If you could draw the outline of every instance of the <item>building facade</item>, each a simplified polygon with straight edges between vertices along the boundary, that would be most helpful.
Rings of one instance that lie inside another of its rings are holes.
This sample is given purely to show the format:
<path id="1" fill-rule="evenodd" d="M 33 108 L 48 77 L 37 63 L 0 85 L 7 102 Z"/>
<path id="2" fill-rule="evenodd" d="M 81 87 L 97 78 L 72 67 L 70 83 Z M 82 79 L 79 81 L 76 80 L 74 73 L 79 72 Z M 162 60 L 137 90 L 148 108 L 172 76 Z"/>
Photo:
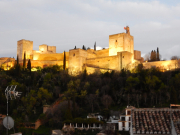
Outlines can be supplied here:
<path id="1" fill-rule="evenodd" d="M 123 69 L 131 70 L 139 64 L 141 63 L 143 64 L 143 68 L 147 69 L 153 67 L 158 67 L 163 71 L 177 69 L 175 68 L 180 68 L 180 60 L 158 61 L 150 61 L 152 62 L 144 61 L 141 55 L 141 51 L 134 50 L 134 38 L 131 34 L 128 26 L 124 29 L 126 29 L 126 33 L 121 33 L 109 35 L 109 48 L 100 50 L 96 50 L 96 44 L 94 49 L 89 49 L 85 50 L 80 48 L 70 49 L 66 54 L 66 66 L 70 75 L 76 75 L 82 72 L 86 69 L 87 73 L 90 74 L 99 71 L 103 72 L 115 70 L 113 71 L 120 71 Z M 38 66 L 43 68 L 52 65 L 59 65 L 59 66 L 63 65 L 64 53 L 56 53 L 56 46 L 49 46 L 45 44 L 39 46 L 39 50 L 33 50 L 33 41 L 26 40 L 22 39 L 17 42 L 17 55 L 21 64 L 23 63 L 24 55 L 25 53 L 27 59 L 31 59 L 31 64 L 33 68 Z M 8 69 L 8 68 L 13 66 L 15 59 L 1 58 L 0 61 L 0 66 L 4 65 L 4 69 Z M 158 57 L 159 55 L 159 48 L 158 50 Z"/>
<path id="2" fill-rule="evenodd" d="M 109 36 L 109 47 L 108 49 L 96 50 L 96 46 L 94 49 L 90 49 L 86 50 L 78 48 L 69 50 L 69 52 L 66 52 L 66 66 L 68 69 L 69 74 L 75 75 L 81 73 L 85 68 L 87 71 L 87 73 L 92 73 L 96 71 L 97 70 L 103 71 L 107 71 L 111 70 L 120 71 L 124 68 L 131 69 L 134 67 L 133 63 L 138 63 L 142 62 L 141 53 L 140 51 L 134 50 L 134 38 L 127 32 L 128 33 L 124 33 L 114 34 Z M 56 53 L 56 47 L 54 46 L 49 46 L 44 44 L 39 46 L 39 51 L 33 50 L 33 41 L 25 40 L 24 39 L 17 42 L 17 54 L 21 63 L 23 63 L 22 62 L 24 58 L 24 54 L 26 55 L 26 59 L 31 59 L 31 63 L 32 67 L 40 66 L 41 67 L 45 67 L 51 65 L 63 65 L 63 61 L 64 55 L 63 53 Z"/>

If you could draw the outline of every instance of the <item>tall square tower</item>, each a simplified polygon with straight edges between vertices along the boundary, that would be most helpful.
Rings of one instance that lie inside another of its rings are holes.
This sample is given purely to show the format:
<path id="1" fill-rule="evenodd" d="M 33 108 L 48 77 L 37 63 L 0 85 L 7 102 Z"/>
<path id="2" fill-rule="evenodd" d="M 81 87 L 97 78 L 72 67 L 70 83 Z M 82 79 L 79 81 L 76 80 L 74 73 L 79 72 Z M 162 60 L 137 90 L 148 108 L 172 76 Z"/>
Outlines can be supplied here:
<path id="1" fill-rule="evenodd" d="M 23 40 L 19 40 L 17 43 L 17 53 L 19 60 L 23 60 L 24 58 L 24 53 L 26 53 L 26 57 L 27 59 L 31 59 L 32 55 L 33 47 L 33 41 L 26 40 L 22 39 Z"/>
<path id="2" fill-rule="evenodd" d="M 133 36 L 130 35 L 125 33 L 118 33 L 120 34 L 109 35 L 109 56 L 112 56 L 117 55 L 117 52 L 121 52 L 126 51 L 131 53 L 134 54 L 134 41 Z"/>

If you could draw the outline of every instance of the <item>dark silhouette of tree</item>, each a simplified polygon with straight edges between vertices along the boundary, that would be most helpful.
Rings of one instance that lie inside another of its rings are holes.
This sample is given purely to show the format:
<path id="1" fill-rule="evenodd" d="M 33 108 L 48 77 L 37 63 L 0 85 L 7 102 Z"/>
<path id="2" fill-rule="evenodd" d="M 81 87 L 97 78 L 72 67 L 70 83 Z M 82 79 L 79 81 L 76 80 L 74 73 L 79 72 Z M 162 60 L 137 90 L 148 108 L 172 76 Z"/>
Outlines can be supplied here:
<path id="1" fill-rule="evenodd" d="M 31 72 L 31 62 L 29 58 L 27 65 L 27 69 Z"/>
<path id="2" fill-rule="evenodd" d="M 20 70 L 19 58 L 17 54 L 17 58 L 15 66 L 15 73 L 16 75 L 20 75 L 20 72 L 21 68 Z"/>
<path id="3" fill-rule="evenodd" d="M 27 68 L 26 67 L 26 52 L 24 52 L 24 56 L 23 63 L 23 69 Z"/>
<path id="4" fill-rule="evenodd" d="M 130 102 L 130 98 L 131 98 L 133 97 L 129 95 L 132 95 L 134 93 L 136 88 L 139 83 L 139 78 L 137 77 L 133 77 L 131 76 L 127 78 L 126 83 L 126 88 L 125 88 L 128 95 L 127 99 L 128 97 L 128 106 Z"/>
<path id="5" fill-rule="evenodd" d="M 101 99 L 103 105 L 108 109 L 109 107 L 113 101 L 111 97 L 112 96 L 107 95 L 104 95 Z"/>
<path id="6" fill-rule="evenodd" d="M 86 50 L 86 47 L 83 45 L 82 49 L 85 50 Z"/>
<path id="7" fill-rule="evenodd" d="M 177 56 L 173 56 L 172 55 L 171 60 L 178 60 L 180 58 Z"/>
<path id="8" fill-rule="evenodd" d="M 76 45 L 75 48 L 73 49 L 76 49 Z"/>
<path id="9" fill-rule="evenodd" d="M 94 49 L 96 52 L 96 41 L 94 45 Z"/>
<path id="10" fill-rule="evenodd" d="M 64 50 L 64 54 L 63 65 L 63 69 L 66 70 L 66 54 Z"/>
<path id="11" fill-rule="evenodd" d="M 157 46 L 157 61 L 161 61 L 160 60 L 159 48 Z"/>
<path id="12" fill-rule="evenodd" d="M 90 95 L 86 97 L 88 98 L 86 98 L 90 108 L 91 108 L 91 112 L 94 112 L 94 107 L 97 102 L 97 96 L 94 94 L 90 94 Z"/>

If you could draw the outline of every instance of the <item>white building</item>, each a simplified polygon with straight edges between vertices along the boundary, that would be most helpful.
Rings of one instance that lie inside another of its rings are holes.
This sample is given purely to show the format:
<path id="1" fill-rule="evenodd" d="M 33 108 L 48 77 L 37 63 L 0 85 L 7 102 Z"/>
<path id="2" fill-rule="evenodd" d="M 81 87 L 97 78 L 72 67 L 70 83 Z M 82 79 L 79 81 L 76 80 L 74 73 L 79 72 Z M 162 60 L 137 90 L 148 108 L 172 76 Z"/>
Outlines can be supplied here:
<path id="1" fill-rule="evenodd" d="M 131 122 L 131 109 L 132 109 L 136 108 L 132 106 L 127 106 L 127 108 L 125 108 L 125 114 L 124 115 L 120 115 L 120 118 L 118 122 L 118 130 L 121 131 L 129 131 L 130 130 Z"/>

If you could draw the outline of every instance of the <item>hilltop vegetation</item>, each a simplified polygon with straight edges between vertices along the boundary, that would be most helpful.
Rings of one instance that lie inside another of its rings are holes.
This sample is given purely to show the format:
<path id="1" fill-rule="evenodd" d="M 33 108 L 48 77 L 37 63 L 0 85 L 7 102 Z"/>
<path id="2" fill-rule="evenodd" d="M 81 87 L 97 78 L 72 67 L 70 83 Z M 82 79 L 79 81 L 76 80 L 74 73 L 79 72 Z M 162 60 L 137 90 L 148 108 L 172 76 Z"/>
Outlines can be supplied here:
<path id="1" fill-rule="evenodd" d="M 131 105 L 137 107 L 168 107 L 170 103 L 179 103 L 180 99 L 180 70 L 161 72 L 156 68 L 148 69 L 143 69 L 142 66 L 138 66 L 132 74 L 130 71 L 123 70 L 120 72 L 110 72 L 103 73 L 97 72 L 93 74 L 87 75 L 86 71 L 77 76 L 71 76 L 61 67 L 56 65 L 51 67 L 47 67 L 43 69 L 37 67 L 37 71 L 31 72 L 29 70 L 20 67 L 16 68 L 12 68 L 8 71 L 0 70 L 0 79 L 1 83 L 0 88 L 0 114 L 6 114 L 6 100 L 4 92 L 8 85 L 17 85 L 16 90 L 22 92 L 22 96 L 18 99 L 9 102 L 9 115 L 15 119 L 15 126 L 17 130 L 29 123 L 34 122 L 39 118 L 44 125 L 53 128 L 62 128 L 64 121 L 83 120 L 85 119 L 88 113 L 98 112 L 105 117 L 109 117 L 110 110 L 121 110 L 128 105 Z M 46 114 L 42 114 L 43 108 L 45 104 L 52 105 L 51 109 Z M 1 130 L 5 130 L 3 127 Z"/>

